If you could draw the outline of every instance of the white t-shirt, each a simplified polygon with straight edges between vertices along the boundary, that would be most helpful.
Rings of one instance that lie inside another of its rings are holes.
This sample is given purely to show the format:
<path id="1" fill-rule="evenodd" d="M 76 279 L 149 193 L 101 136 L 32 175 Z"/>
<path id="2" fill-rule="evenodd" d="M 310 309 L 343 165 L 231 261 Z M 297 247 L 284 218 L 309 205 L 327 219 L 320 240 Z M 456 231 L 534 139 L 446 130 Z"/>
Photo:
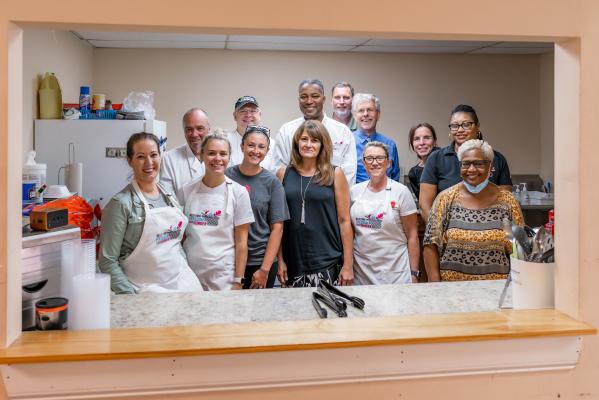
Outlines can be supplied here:
<path id="1" fill-rule="evenodd" d="M 254 217 L 249 195 L 246 188 L 233 181 L 232 180 L 231 186 L 233 198 L 233 204 L 234 226 L 250 223 L 254 223 Z M 222 198 L 222 210 L 226 210 L 226 189 L 227 183 L 225 182 L 218 186 L 213 188 L 206 186 L 200 178 L 185 185 L 179 192 L 179 197 L 181 197 L 182 204 L 186 204 L 186 200 L 191 192 L 196 189 L 198 193 Z"/>
<path id="2" fill-rule="evenodd" d="M 355 140 L 353 135 L 347 126 L 330 118 L 325 115 L 322 121 L 329 133 L 333 144 L 333 154 L 331 162 L 334 166 L 338 166 L 342 168 L 350 186 L 354 184 L 356 175 L 357 165 L 357 156 Z M 273 172 L 276 172 L 280 167 L 287 166 L 290 162 L 291 152 L 294 134 L 299 127 L 305 120 L 302 116 L 284 124 L 280 129 L 275 145 L 271 144 L 274 148 L 273 157 Z"/>
<path id="3" fill-rule="evenodd" d="M 178 192 L 183 186 L 192 181 L 202 177 L 204 173 L 204 165 L 193 153 L 187 144 L 185 144 L 174 149 L 168 151 L 163 154 L 161 163 L 160 182 L 168 193 L 175 193 L 178 197 Z M 179 199 L 179 203 L 182 204 L 182 199 Z"/>

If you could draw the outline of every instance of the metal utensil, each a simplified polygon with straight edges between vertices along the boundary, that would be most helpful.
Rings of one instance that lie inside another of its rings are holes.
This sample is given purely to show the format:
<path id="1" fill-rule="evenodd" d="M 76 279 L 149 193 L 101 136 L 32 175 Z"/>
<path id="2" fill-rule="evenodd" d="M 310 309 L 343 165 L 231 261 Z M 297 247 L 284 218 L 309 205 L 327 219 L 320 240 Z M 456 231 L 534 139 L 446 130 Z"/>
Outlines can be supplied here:
<path id="1" fill-rule="evenodd" d="M 514 224 L 512 224 L 511 227 L 513 235 L 515 239 L 518 243 L 523 248 L 525 257 L 529 257 L 532 251 L 532 246 L 528 236 L 524 228 Z"/>
<path id="2" fill-rule="evenodd" d="M 501 308 L 502 308 L 507 292 L 507 290 L 511 282 L 511 272 L 507 277 L 505 285 L 501 293 L 499 300 L 498 307 Z"/>
<path id="3" fill-rule="evenodd" d="M 365 306 L 365 301 L 360 298 L 355 296 L 351 296 L 345 293 L 333 285 L 323 280 L 319 285 L 325 288 L 330 292 L 351 302 L 353 306 L 361 310 L 363 310 Z"/>
<path id="4" fill-rule="evenodd" d="M 554 254 L 555 250 L 554 248 L 550 248 L 550 249 L 544 252 L 540 257 L 540 262 L 545 263 L 555 262 L 554 261 Z"/>
<path id="5" fill-rule="evenodd" d="M 553 241 L 550 234 L 544 227 L 540 227 L 535 236 L 533 240 L 533 248 L 529 258 L 533 261 L 539 262 L 542 255 L 546 251 L 553 247 Z"/>

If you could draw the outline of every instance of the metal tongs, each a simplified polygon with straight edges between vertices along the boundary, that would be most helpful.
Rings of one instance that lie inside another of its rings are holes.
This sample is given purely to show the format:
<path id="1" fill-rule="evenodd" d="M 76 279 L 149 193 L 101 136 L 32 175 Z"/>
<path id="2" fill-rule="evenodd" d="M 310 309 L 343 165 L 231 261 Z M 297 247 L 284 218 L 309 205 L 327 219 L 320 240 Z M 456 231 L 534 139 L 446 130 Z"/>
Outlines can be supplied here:
<path id="1" fill-rule="evenodd" d="M 340 317 L 347 317 L 346 309 L 347 305 L 341 299 L 340 301 L 344 304 L 340 307 L 338 301 L 331 296 L 328 296 L 325 292 L 319 289 L 313 293 L 312 303 L 321 318 L 327 318 L 327 311 L 319 303 L 323 303 Z"/>
<path id="2" fill-rule="evenodd" d="M 352 303 L 353 307 L 363 310 L 365 306 L 365 302 L 360 298 L 355 296 L 351 296 L 345 293 L 333 285 L 325 281 L 320 281 L 319 287 L 323 289 L 331 294 L 339 297 L 343 299 L 347 300 Z"/>

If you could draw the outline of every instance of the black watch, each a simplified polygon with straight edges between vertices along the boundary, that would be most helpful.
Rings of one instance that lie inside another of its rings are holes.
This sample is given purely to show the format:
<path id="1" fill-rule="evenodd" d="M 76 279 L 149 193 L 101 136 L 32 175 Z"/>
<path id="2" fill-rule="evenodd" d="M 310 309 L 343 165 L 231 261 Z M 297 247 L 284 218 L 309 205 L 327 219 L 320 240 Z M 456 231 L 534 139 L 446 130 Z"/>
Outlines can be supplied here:
<path id="1" fill-rule="evenodd" d="M 242 285 L 242 287 L 245 282 L 245 278 L 243 277 L 234 277 L 233 283 L 238 283 Z"/>
<path id="2" fill-rule="evenodd" d="M 421 274 L 420 270 L 415 270 L 417 271 L 411 270 L 410 272 L 412 276 L 417 277 L 415 278 L 420 278 Z"/>

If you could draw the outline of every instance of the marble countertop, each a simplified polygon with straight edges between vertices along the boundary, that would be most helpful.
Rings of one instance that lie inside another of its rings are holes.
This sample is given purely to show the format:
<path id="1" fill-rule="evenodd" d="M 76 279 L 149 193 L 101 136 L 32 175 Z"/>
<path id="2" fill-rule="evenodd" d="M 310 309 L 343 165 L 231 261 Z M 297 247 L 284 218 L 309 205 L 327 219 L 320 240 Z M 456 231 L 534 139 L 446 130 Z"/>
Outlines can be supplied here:
<path id="1" fill-rule="evenodd" d="M 190 325 L 301 320 L 313 320 L 319 318 L 311 303 L 311 295 L 315 288 L 298 288 L 282 289 L 273 289 L 190 293 L 157 294 L 149 293 L 134 295 L 113 295 L 111 301 L 111 328 L 139 328 Z M 362 298 L 367 303 L 363 311 L 348 305 L 348 318 L 465 312 L 499 311 L 498 301 L 506 280 L 492 281 L 450 282 L 398 285 L 358 286 L 343 288 L 346 293 Z M 511 290 L 508 290 L 504 308 L 511 306 Z M 329 318 L 338 318 L 335 313 L 327 308 Z"/>

